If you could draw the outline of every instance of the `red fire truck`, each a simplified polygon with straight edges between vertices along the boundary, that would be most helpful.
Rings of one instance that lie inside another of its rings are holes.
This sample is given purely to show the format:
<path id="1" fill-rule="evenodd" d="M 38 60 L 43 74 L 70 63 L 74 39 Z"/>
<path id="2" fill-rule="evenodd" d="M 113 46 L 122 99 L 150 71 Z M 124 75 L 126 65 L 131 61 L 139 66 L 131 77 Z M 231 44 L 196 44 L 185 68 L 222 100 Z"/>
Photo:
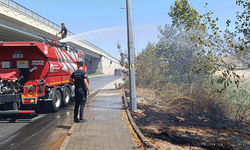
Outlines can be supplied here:
<path id="1" fill-rule="evenodd" d="M 84 54 L 73 48 L 65 45 L 64 43 L 60 43 L 55 40 L 44 38 L 45 42 L 42 43 L 38 42 L 29 42 L 25 41 L 15 42 L 0 42 L 0 115 L 23 114 L 35 114 L 36 109 L 42 110 L 48 112 L 55 112 L 59 110 L 61 106 L 66 106 L 69 104 L 71 96 L 74 95 L 74 86 L 70 84 L 69 79 L 70 76 L 73 71 L 77 70 L 77 61 L 84 61 L 85 54 Z M 87 68 L 84 64 L 84 71 L 87 72 Z"/>

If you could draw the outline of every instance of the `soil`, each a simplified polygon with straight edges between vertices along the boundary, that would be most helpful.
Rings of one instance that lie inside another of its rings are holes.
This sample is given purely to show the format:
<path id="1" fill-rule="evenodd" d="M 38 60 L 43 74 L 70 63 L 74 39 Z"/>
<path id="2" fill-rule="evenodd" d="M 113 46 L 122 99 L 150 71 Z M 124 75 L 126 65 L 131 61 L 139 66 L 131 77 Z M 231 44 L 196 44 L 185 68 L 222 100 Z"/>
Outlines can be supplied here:
<path id="1" fill-rule="evenodd" d="M 235 124 L 232 120 L 225 118 L 219 120 L 215 120 L 194 114 L 184 115 L 184 113 L 173 108 L 167 108 L 161 105 L 161 103 L 156 101 L 154 97 L 150 97 L 150 91 L 139 89 L 137 91 L 137 105 L 138 111 L 136 112 L 131 111 L 131 114 L 136 124 L 144 135 L 148 140 L 155 148 L 164 150 L 171 149 L 192 149 L 199 150 L 203 149 L 214 150 L 250 150 L 250 122 L 246 122 L 241 124 Z"/>

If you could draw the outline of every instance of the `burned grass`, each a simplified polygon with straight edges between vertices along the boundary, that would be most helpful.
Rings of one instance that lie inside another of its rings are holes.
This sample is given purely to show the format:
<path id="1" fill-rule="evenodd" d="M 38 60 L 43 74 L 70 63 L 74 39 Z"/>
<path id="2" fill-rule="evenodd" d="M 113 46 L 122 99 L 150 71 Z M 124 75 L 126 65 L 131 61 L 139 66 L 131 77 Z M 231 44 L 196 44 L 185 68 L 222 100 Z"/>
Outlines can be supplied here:
<path id="1" fill-rule="evenodd" d="M 249 122 L 247 120 L 241 123 L 237 123 L 233 120 L 229 118 L 224 115 L 220 117 L 208 116 L 210 115 L 205 116 L 198 112 L 190 111 L 194 109 L 179 109 L 176 107 L 169 107 L 169 105 L 161 105 L 162 102 L 159 100 L 145 99 L 144 96 L 148 93 L 147 90 L 137 90 L 138 100 L 138 112 L 130 112 L 137 125 L 143 134 L 148 138 L 152 145 L 159 149 L 170 149 L 174 147 L 180 149 L 225 149 L 229 150 L 242 149 L 250 149 L 250 129 Z M 210 113 L 211 116 L 214 113 Z M 184 107 L 188 107 L 187 105 Z"/>

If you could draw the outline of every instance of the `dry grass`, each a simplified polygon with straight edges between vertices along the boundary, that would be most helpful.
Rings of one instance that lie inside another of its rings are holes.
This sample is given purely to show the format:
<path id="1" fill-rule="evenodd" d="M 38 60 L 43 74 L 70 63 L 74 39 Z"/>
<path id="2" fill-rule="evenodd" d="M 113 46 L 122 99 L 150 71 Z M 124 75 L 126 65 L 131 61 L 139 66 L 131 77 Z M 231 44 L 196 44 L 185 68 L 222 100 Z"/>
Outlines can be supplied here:
<path id="1" fill-rule="evenodd" d="M 134 139 L 134 141 L 138 150 L 147 150 L 144 146 L 144 145 L 139 138 L 133 128 L 128 118 L 126 111 L 122 111 L 122 115 L 125 121 L 126 122 L 129 129 L 129 133 L 132 135 L 133 135 Z M 122 98 L 124 96 L 122 90 L 123 89 L 120 89 L 120 94 Z M 124 106 L 123 106 L 124 108 L 126 107 Z"/>
<path id="2" fill-rule="evenodd" d="M 233 115 L 227 110 L 233 110 L 228 102 L 232 96 L 226 94 L 223 96 L 217 96 L 221 93 L 216 93 L 204 85 L 196 83 L 191 84 L 185 84 L 179 85 L 173 84 L 169 84 L 164 87 L 158 91 L 154 91 L 146 89 L 137 88 L 137 102 L 145 104 L 148 104 L 169 109 L 175 109 L 182 112 L 184 114 L 196 114 L 200 116 L 205 116 L 216 120 L 231 116 L 233 119 Z"/>
<path id="3" fill-rule="evenodd" d="M 134 140 L 134 141 L 138 150 L 148 150 L 148 149 L 144 147 L 144 145 L 139 138 L 133 128 L 132 125 L 131 125 L 129 120 L 125 111 L 123 111 L 123 117 L 125 120 L 129 129 L 129 132 L 132 136 L 133 134 Z"/>
<path id="4" fill-rule="evenodd" d="M 182 115 L 184 110 L 181 107 L 175 111 L 173 108 L 169 108 L 170 104 L 164 106 L 152 105 L 148 104 L 146 105 L 142 103 L 145 101 L 149 101 L 142 97 L 148 94 L 148 91 L 144 89 L 136 89 L 140 95 L 137 99 L 144 99 L 139 101 L 138 102 L 138 113 L 132 113 L 137 125 L 152 145 L 160 150 L 177 149 L 185 150 L 190 149 L 198 149 L 204 145 L 210 148 L 214 148 L 214 144 L 218 146 L 217 148 L 229 149 L 235 146 L 239 147 L 242 145 L 236 140 L 231 141 L 226 137 L 236 137 L 236 136 L 249 141 L 248 127 L 243 128 L 236 130 L 233 129 L 235 124 L 228 119 L 225 120 L 223 119 L 217 121 L 209 119 L 209 117 L 204 117 L 201 115 Z M 211 104 L 204 103 L 204 99 L 200 99 L 200 103 L 196 104 L 202 111 L 203 107 L 212 111 L 210 116 L 216 116 L 216 114 L 212 114 L 219 110 L 219 108 L 213 108 L 217 111 L 215 111 L 211 108 L 207 108 L 207 106 L 212 105 L 213 100 L 211 99 Z M 199 98 L 204 97 L 208 97 L 212 98 L 211 93 L 206 90 L 202 91 L 202 88 L 195 88 L 193 85 L 193 93 L 199 93 Z M 208 144 L 194 142 L 194 141 L 198 141 L 202 139 Z M 183 146 L 182 144 L 171 143 L 171 139 L 172 141 L 178 140 L 179 143 L 183 142 Z M 185 111 L 191 111 L 196 112 L 192 108 Z M 191 105 L 183 104 L 185 108 Z M 178 118 L 184 119 L 184 121 L 180 121 Z M 186 143 L 182 141 L 188 140 L 189 141 Z M 194 97 L 191 101 L 196 101 Z M 196 94 L 191 94 L 192 97 Z M 180 101 L 177 103 L 181 105 Z M 173 106 L 177 104 L 172 103 Z M 194 145 L 190 144 L 192 141 Z M 244 144 L 248 144 L 245 141 Z M 247 130 L 246 133 L 243 131 Z M 179 90 L 180 94 L 182 92 Z"/>

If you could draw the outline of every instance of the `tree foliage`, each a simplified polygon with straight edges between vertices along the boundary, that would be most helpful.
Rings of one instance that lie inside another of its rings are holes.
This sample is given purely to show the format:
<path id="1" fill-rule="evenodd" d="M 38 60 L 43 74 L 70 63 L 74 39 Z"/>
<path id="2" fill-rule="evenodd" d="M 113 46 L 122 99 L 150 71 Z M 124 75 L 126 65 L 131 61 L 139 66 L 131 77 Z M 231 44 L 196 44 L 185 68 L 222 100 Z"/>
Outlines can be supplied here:
<path id="1" fill-rule="evenodd" d="M 175 6 L 171 6 L 171 13 L 168 14 L 172 17 L 173 25 L 158 26 L 159 34 L 159 41 L 155 45 L 149 44 L 138 57 L 137 62 L 136 75 L 137 73 L 137 83 L 149 86 L 151 82 L 163 85 L 166 83 L 175 82 L 175 83 L 182 82 L 190 82 L 199 76 L 194 74 L 199 74 L 200 78 L 204 77 L 212 73 L 211 68 L 206 68 L 202 67 L 205 65 L 209 66 L 210 62 L 201 58 L 213 53 L 205 54 L 201 46 L 198 46 L 200 41 L 198 40 L 207 35 L 203 28 L 200 28 L 201 26 L 198 12 L 188 4 L 188 0 L 181 0 L 180 2 L 176 0 L 175 2 Z M 196 36 L 196 40 L 190 41 L 193 36 Z M 181 27 L 185 27 L 188 29 L 185 30 Z M 157 80 L 153 80 L 155 76 Z M 155 66 L 156 68 L 151 68 Z"/>
<path id="2" fill-rule="evenodd" d="M 204 24 L 200 24 L 200 20 L 198 12 L 192 7 L 190 5 L 188 1 L 189 0 L 175 0 L 175 1 L 174 5 L 171 5 L 170 10 L 171 10 L 168 14 L 172 19 L 172 25 L 177 27 L 186 28 L 195 28 L 202 27 L 204 30 L 205 28 Z"/>
<path id="3" fill-rule="evenodd" d="M 248 41 L 249 33 L 249 21 L 250 15 L 249 6 L 249 2 L 245 1 L 237 0 L 236 4 L 243 6 L 244 10 L 242 13 L 237 12 L 236 17 L 238 21 L 235 22 L 236 28 L 235 26 L 235 31 L 222 30 L 218 27 L 217 22 L 219 18 L 214 19 L 210 16 L 214 13 L 210 11 L 205 14 L 200 16 L 200 17 L 205 25 L 206 23 L 208 36 L 200 38 L 198 38 L 199 42 L 199 46 L 204 48 L 205 53 L 212 53 L 211 57 L 204 58 L 204 61 L 214 61 L 213 66 L 204 66 L 203 68 L 209 67 L 214 72 L 221 74 L 220 78 L 218 78 L 217 83 L 223 84 L 223 88 L 219 91 L 226 89 L 232 82 L 238 86 L 240 82 L 240 75 L 238 74 L 239 70 L 243 70 L 250 66 L 249 44 L 249 39 Z M 231 22 L 230 20 L 227 20 L 226 24 L 230 27 Z M 190 40 L 197 39 L 195 35 Z M 207 2 L 205 7 L 207 7 Z"/>
<path id="4" fill-rule="evenodd" d="M 165 69 L 158 57 L 155 45 L 149 42 L 147 46 L 140 54 L 136 59 L 136 80 L 136 84 L 140 87 L 152 87 L 156 88 L 162 85 Z"/>
<path id="5" fill-rule="evenodd" d="M 187 31 L 168 25 L 163 26 L 165 27 L 159 26 L 158 30 L 160 34 L 158 42 L 154 44 L 150 43 L 147 46 L 136 59 L 136 77 L 137 85 L 148 87 L 152 86 L 156 87 L 160 87 L 168 83 L 190 83 L 199 79 L 204 78 L 210 76 L 212 72 L 206 68 L 202 70 L 198 70 L 197 68 L 202 68 L 199 66 L 208 65 L 212 62 L 206 61 L 202 63 L 201 59 L 207 54 L 202 54 L 202 48 L 197 46 L 199 41 L 199 40 L 194 41 L 190 42 L 190 38 L 195 35 L 197 35 L 197 30 L 191 30 Z M 200 37 L 205 33 L 200 30 Z"/>
<path id="6" fill-rule="evenodd" d="M 236 26 L 234 33 L 228 30 L 221 30 L 217 25 L 218 18 L 211 18 L 212 12 L 210 11 L 203 15 L 199 15 L 196 10 L 189 5 L 188 0 L 176 0 L 174 4 L 171 8 L 169 15 L 172 19 L 172 25 L 158 26 L 159 34 L 159 41 L 155 43 L 148 43 L 147 47 L 136 57 L 135 62 L 136 83 L 139 87 L 155 89 L 162 96 L 164 92 L 167 93 L 164 99 L 185 100 L 190 100 L 191 98 L 195 105 L 199 103 L 205 106 L 210 102 L 212 107 L 211 112 L 212 114 L 216 101 L 216 109 L 221 110 L 222 106 L 227 110 L 231 110 L 231 114 L 235 115 L 235 120 L 242 121 L 250 108 L 249 95 L 248 90 L 244 88 L 237 90 L 231 89 L 233 84 L 239 85 L 241 77 L 237 73 L 237 71 L 246 69 L 246 67 L 250 67 L 250 57 L 249 52 L 250 24 L 249 20 L 250 16 L 250 3 L 246 0 L 237 0 L 236 4 L 244 7 L 244 11 L 236 14 L 237 19 Z M 190 89 L 190 92 L 180 93 L 180 90 L 168 93 L 163 88 L 174 87 L 170 84 Z M 121 52 L 121 65 L 128 68 L 127 55 Z M 200 88 L 206 93 L 209 95 L 200 94 Z M 229 19 L 226 23 L 229 26 L 231 22 Z M 128 76 L 128 71 L 123 72 Z M 197 109 L 202 105 L 196 105 Z M 170 97 L 171 94 L 177 97 Z M 182 86 L 184 84 L 189 86 Z M 199 84 L 197 81 L 201 81 Z M 209 84 L 210 80 L 212 84 Z"/>
<path id="7" fill-rule="evenodd" d="M 249 32 L 250 28 L 250 4 L 249 0 L 236 0 L 236 5 L 241 6 L 242 6 L 244 10 L 242 11 L 244 12 L 240 13 L 239 10 L 236 15 L 237 21 L 235 23 L 236 25 L 235 30 L 236 28 L 236 33 L 243 33 L 244 37 L 246 37 L 246 39 L 241 39 L 243 43 L 244 42 L 249 42 L 248 38 L 250 37 L 250 30 Z M 229 21 L 228 25 L 229 27 L 229 23 L 231 23 L 230 19 Z"/>
<path id="8" fill-rule="evenodd" d="M 198 47 L 198 40 L 193 40 L 191 43 L 189 39 L 195 35 L 199 37 L 199 36 L 203 36 L 205 34 L 203 31 L 199 31 L 192 29 L 188 31 L 187 31 L 167 25 L 165 25 L 162 29 L 160 25 L 159 27 L 159 31 L 161 35 L 160 38 L 159 42 L 156 44 L 158 56 L 168 70 L 165 72 L 165 76 L 175 76 L 177 79 L 173 82 L 181 82 L 185 81 L 188 82 L 192 82 L 192 78 L 188 74 L 192 72 L 203 74 L 201 72 L 208 74 L 209 74 L 208 70 L 198 70 L 193 66 L 198 65 L 197 62 L 198 61 L 197 54 L 201 54 L 202 52 L 201 47 Z M 208 63 L 210 62 L 205 62 Z"/>

